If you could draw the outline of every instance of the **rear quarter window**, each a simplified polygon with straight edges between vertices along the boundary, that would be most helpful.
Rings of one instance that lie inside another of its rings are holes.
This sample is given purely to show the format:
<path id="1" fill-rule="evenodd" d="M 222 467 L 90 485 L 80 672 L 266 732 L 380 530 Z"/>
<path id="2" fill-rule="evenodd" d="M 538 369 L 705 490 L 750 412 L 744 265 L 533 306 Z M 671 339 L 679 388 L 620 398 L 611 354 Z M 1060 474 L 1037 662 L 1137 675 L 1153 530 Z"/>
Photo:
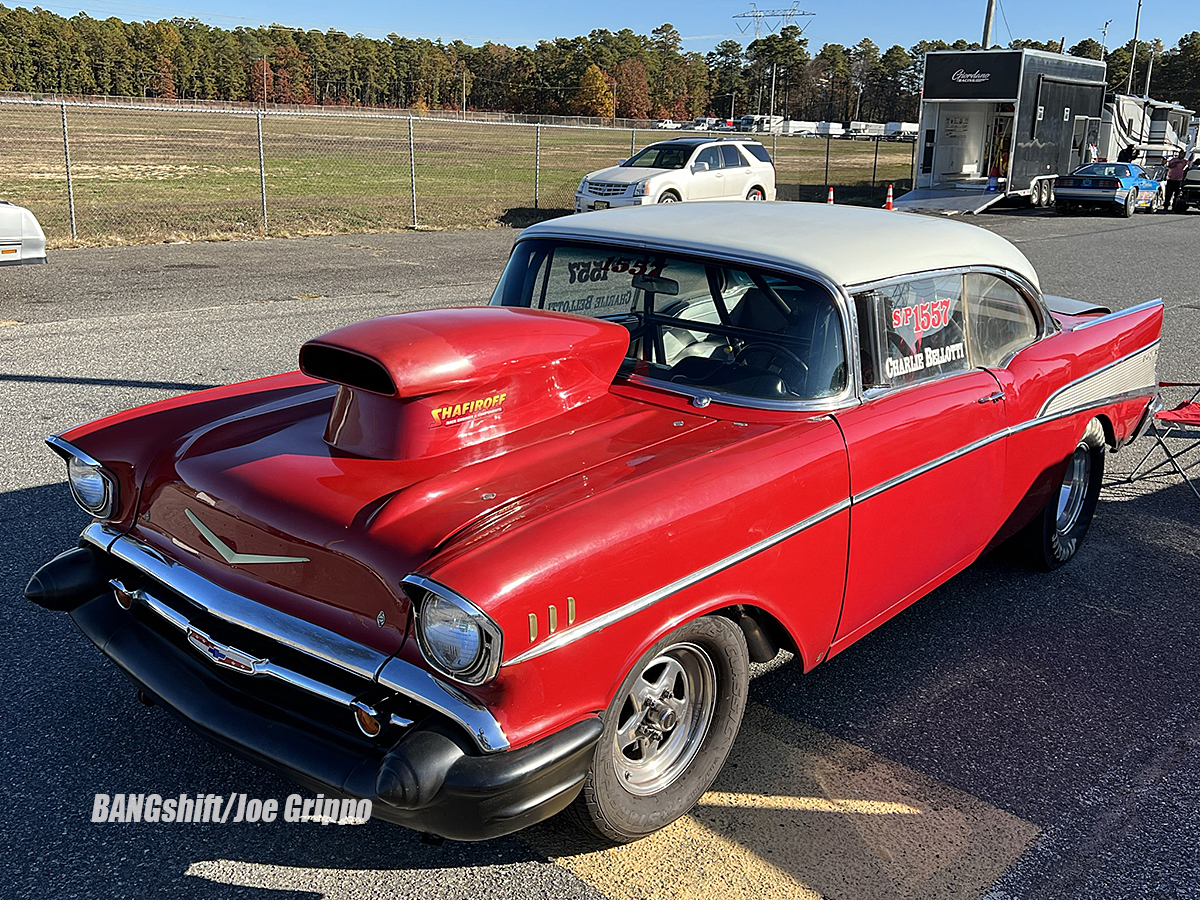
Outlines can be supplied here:
<path id="1" fill-rule="evenodd" d="M 762 144 L 747 144 L 742 147 L 751 155 L 762 162 L 771 163 L 771 159 L 768 152 Z"/>

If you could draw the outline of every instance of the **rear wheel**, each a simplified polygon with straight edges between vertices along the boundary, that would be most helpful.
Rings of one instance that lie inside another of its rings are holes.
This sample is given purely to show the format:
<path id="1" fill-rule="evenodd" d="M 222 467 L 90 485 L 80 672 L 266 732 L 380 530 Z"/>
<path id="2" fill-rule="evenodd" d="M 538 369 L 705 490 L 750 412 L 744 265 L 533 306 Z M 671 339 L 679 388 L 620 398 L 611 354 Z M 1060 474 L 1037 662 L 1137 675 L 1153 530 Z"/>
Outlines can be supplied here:
<path id="1" fill-rule="evenodd" d="M 760 187 L 752 187 L 749 191 L 746 197 L 747 200 L 754 201 L 765 201 L 765 193 Z"/>
<path id="2" fill-rule="evenodd" d="M 1105 455 L 1104 432 L 1098 420 L 1092 419 L 1066 464 L 1062 480 L 1039 515 L 1021 533 L 1029 561 L 1039 568 L 1053 570 L 1063 565 L 1075 555 L 1088 530 L 1096 508 L 1102 481 Z"/>
<path id="3" fill-rule="evenodd" d="M 689 811 L 714 781 L 730 750 L 745 709 L 749 677 L 749 656 L 743 632 L 734 622 L 716 615 L 690 621 L 655 644 L 637 663 L 621 685 L 604 715 L 604 727 L 581 793 L 570 812 L 577 825 L 593 835 L 619 844 L 634 840 L 662 828 Z"/>
<path id="4" fill-rule="evenodd" d="M 1131 188 L 1128 192 L 1123 206 L 1120 213 L 1126 218 L 1130 218 L 1135 214 L 1138 194 L 1137 190 Z"/>

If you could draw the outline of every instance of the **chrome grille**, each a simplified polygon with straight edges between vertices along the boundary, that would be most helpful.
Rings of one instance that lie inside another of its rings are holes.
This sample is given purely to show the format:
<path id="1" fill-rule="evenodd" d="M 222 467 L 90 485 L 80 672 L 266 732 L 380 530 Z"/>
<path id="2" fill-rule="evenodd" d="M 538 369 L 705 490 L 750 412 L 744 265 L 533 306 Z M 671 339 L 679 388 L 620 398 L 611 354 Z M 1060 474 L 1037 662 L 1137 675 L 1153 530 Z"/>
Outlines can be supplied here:
<path id="1" fill-rule="evenodd" d="M 588 193 L 597 196 L 607 197 L 623 195 L 630 185 L 618 183 L 598 182 L 588 182 L 587 187 Z"/>

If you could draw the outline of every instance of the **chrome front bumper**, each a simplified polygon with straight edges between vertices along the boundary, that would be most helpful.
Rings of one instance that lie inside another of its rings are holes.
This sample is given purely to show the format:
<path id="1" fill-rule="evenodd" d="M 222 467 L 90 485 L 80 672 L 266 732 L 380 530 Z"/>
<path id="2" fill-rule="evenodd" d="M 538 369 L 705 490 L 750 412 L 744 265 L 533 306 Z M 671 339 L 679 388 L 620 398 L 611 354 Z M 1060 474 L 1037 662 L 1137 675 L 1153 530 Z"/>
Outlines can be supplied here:
<path id="1" fill-rule="evenodd" d="M 143 609 L 184 635 L 189 646 L 213 665 L 254 678 L 276 680 L 352 712 L 359 709 L 375 714 L 374 704 L 362 700 L 363 691 L 352 693 L 305 673 L 214 640 L 186 612 L 167 602 L 165 592 L 156 592 L 154 585 L 159 584 L 197 608 L 196 612 L 246 630 L 347 674 L 364 689 L 393 693 L 444 715 L 462 728 L 484 754 L 508 750 L 510 743 L 497 719 L 461 691 L 416 666 L 215 585 L 136 538 L 120 533 L 100 523 L 91 523 L 83 532 L 80 539 L 136 570 L 149 580 L 149 586 L 130 587 L 119 577 L 111 581 L 117 603 L 125 610 Z M 388 716 L 390 724 L 401 729 L 412 724 L 410 717 L 392 714 Z"/>

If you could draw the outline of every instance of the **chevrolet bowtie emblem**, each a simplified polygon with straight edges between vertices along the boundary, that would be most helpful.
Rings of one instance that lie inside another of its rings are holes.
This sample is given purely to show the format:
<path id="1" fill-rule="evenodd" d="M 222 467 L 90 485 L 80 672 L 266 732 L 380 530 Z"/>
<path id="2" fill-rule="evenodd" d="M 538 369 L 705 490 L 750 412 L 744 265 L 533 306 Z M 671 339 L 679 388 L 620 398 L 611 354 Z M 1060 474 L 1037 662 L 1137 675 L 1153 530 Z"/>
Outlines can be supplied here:
<path id="1" fill-rule="evenodd" d="M 185 508 L 185 514 L 204 538 L 218 553 L 227 562 L 231 564 L 255 564 L 309 562 L 307 557 L 280 556 L 239 553 L 233 550 L 213 532 L 199 520 L 197 516 Z"/>

